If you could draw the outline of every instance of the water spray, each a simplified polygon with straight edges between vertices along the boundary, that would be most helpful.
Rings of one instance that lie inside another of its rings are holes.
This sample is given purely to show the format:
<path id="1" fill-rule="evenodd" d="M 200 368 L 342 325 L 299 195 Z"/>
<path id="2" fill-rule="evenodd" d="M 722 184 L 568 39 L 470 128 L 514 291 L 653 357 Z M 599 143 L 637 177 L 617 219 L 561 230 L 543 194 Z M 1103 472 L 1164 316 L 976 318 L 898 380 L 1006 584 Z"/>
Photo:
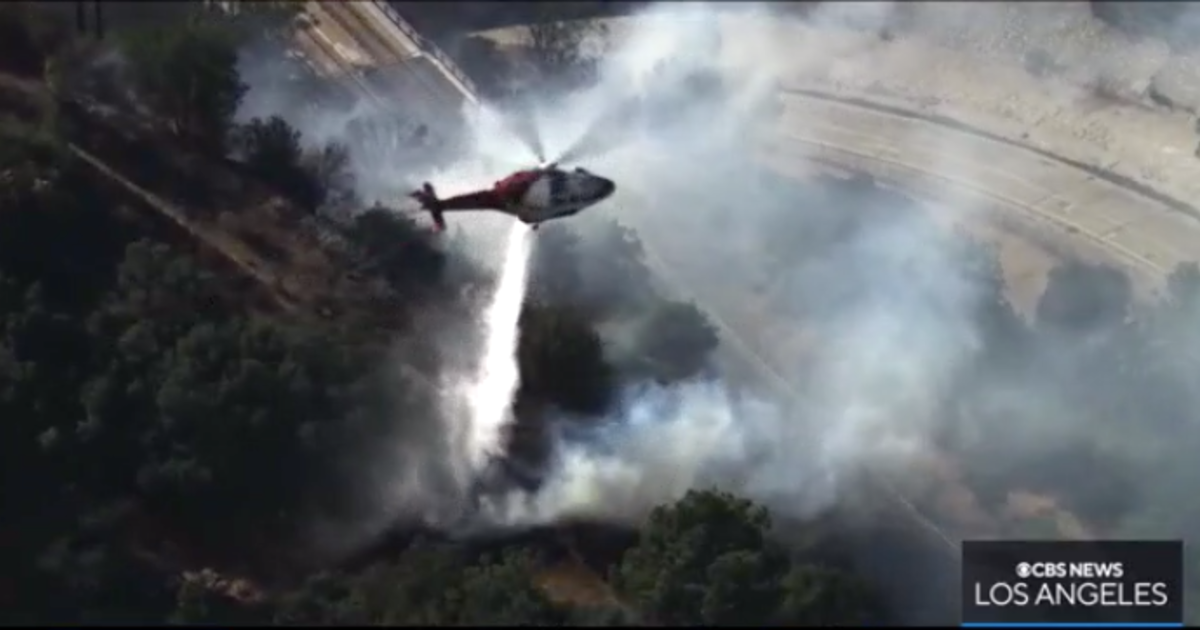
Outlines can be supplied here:
<path id="1" fill-rule="evenodd" d="M 511 419 L 511 403 L 519 385 L 520 378 L 516 355 L 519 333 L 519 321 L 526 289 L 532 231 L 523 224 L 514 222 L 509 232 L 497 286 L 484 313 L 484 344 L 475 378 L 467 390 L 469 425 L 467 440 L 467 454 L 472 471 L 481 471 L 488 465 L 489 461 L 503 454 L 504 430 Z"/>

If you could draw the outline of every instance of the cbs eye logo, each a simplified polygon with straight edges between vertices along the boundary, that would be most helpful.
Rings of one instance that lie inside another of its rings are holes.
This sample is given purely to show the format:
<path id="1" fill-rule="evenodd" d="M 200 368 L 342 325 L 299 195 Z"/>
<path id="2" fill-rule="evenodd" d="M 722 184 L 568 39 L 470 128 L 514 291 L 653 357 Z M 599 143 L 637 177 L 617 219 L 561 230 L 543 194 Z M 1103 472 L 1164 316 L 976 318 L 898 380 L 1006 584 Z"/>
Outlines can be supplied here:
<path id="1" fill-rule="evenodd" d="M 1036 578 L 1061 578 L 1069 576 L 1065 563 L 1057 562 L 1039 562 L 1035 563 L 1021 562 L 1016 565 L 1015 572 L 1017 577 L 1021 579 Z"/>

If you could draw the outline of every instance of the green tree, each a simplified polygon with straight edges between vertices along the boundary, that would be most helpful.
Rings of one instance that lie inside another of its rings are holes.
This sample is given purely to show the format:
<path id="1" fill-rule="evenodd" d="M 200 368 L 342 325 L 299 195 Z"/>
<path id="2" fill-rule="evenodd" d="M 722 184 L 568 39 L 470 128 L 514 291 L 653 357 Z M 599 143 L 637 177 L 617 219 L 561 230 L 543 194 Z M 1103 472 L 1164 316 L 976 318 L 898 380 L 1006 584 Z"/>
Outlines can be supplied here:
<path id="1" fill-rule="evenodd" d="M 278 169 L 294 169 L 298 166 L 302 153 L 300 132 L 291 127 L 284 119 L 278 116 L 272 116 L 267 119 L 255 118 L 237 130 L 237 146 L 242 152 L 247 165 L 264 175 L 276 173 Z"/>
<path id="2" fill-rule="evenodd" d="M 371 209 L 356 216 L 354 221 L 346 231 L 347 238 L 355 244 L 365 261 L 365 266 L 386 280 L 398 293 L 410 295 L 437 284 L 441 279 L 446 263 L 446 253 L 436 245 L 429 231 L 420 229 L 411 219 L 384 209 Z"/>
<path id="3" fill-rule="evenodd" d="M 760 624 L 771 622 L 782 593 L 780 581 L 789 568 L 789 560 L 783 549 L 769 539 L 770 518 L 766 509 L 726 493 L 713 491 L 691 491 L 677 503 L 653 510 L 636 546 L 627 552 L 613 572 L 612 581 L 620 596 L 652 622 L 670 625 Z"/>
<path id="4" fill-rule="evenodd" d="M 369 617 L 361 593 L 356 592 L 369 577 L 354 577 L 340 573 L 324 572 L 309 576 L 299 588 L 278 598 L 273 615 L 273 624 L 278 625 L 358 625 L 373 622 Z"/>
<path id="5" fill-rule="evenodd" d="M 446 544 L 419 543 L 394 560 L 371 568 L 356 576 L 321 574 L 309 580 L 302 589 L 283 598 L 275 616 L 276 624 L 348 624 L 445 626 L 450 625 L 561 625 L 566 615 L 543 595 L 533 582 L 533 559 L 527 554 L 511 551 L 498 557 L 471 561 L 461 548 Z"/>
<path id="6" fill-rule="evenodd" d="M 727 493 L 714 491 L 691 491 L 676 503 L 655 508 L 641 531 L 639 544 L 629 550 L 614 569 L 611 581 L 622 598 L 650 622 L 671 625 L 854 625 L 880 620 L 878 602 L 871 588 L 850 573 L 816 564 L 794 564 L 782 546 L 770 537 L 771 519 L 766 509 Z"/>
<path id="7" fill-rule="evenodd" d="M 461 588 L 469 560 L 462 550 L 446 544 L 417 543 L 394 562 L 376 568 L 364 575 L 359 589 L 373 623 L 384 625 L 452 625 L 464 603 Z"/>
<path id="8" fill-rule="evenodd" d="M 826 627 L 831 626 L 868 626 L 882 622 L 881 610 L 876 594 L 861 578 L 842 570 L 813 565 L 802 565 L 793 568 L 782 581 L 783 599 L 779 608 L 776 621 L 783 625 Z"/>
<path id="9" fill-rule="evenodd" d="M 260 178 L 288 197 L 310 210 L 315 210 L 324 200 L 324 190 L 315 173 L 308 168 L 307 157 L 301 146 L 301 134 L 278 115 L 267 119 L 255 118 L 237 128 L 234 134 L 234 145 L 241 154 L 247 167 Z"/>
<path id="10" fill-rule="evenodd" d="M 520 396 L 554 404 L 565 410 L 582 414 L 598 414 L 606 409 L 611 399 L 614 376 L 604 357 L 604 350 L 599 336 L 578 310 L 569 307 L 529 304 L 524 309 L 521 318 L 518 357 L 522 382 Z"/>
<path id="11" fill-rule="evenodd" d="M 456 625 L 561 626 L 566 618 L 563 612 L 549 600 L 534 582 L 534 559 L 528 554 L 511 551 L 496 559 L 486 558 L 465 571 L 462 588 L 462 607 L 458 612 Z"/>
<path id="12" fill-rule="evenodd" d="M 159 346 L 172 343 L 192 328 L 202 323 L 222 322 L 232 315 L 221 295 L 217 277 L 190 257 L 177 255 L 169 246 L 145 239 L 129 244 L 116 270 L 115 286 L 92 315 L 89 325 L 95 335 L 98 346 L 105 347 L 115 357 L 152 361 L 161 358 L 158 347 L 148 348 L 146 353 L 139 353 L 138 344 L 142 341 Z"/>
<path id="13" fill-rule="evenodd" d="M 122 48 L 130 65 L 131 75 L 139 91 L 175 133 L 195 146 L 214 151 L 224 152 L 234 115 L 247 89 L 237 71 L 237 38 L 232 30 L 222 23 L 203 20 L 191 20 L 187 24 L 169 28 L 142 29 L 131 33 L 124 39 Z"/>
<path id="14" fill-rule="evenodd" d="M 270 320 L 248 318 L 227 312 L 214 278 L 164 248 L 140 243 L 131 246 L 118 274 L 117 289 L 91 320 L 99 366 L 76 398 L 84 403 L 84 415 L 73 431 L 85 449 L 70 459 L 75 469 L 86 472 L 80 483 L 96 492 L 134 491 L 178 528 L 196 538 L 228 547 L 261 545 L 246 533 L 287 535 L 293 518 L 307 505 L 306 494 L 316 481 L 331 475 L 332 456 L 342 444 L 336 421 L 353 410 L 348 398 L 361 372 L 362 360 L 351 345 L 331 341 L 322 327 L 303 329 Z"/>
<path id="15" fill-rule="evenodd" d="M 314 198 L 308 201 L 314 207 L 319 206 L 328 212 L 343 213 L 351 208 L 356 209 L 360 204 L 355 187 L 355 179 L 350 167 L 351 163 L 349 151 L 345 145 L 334 143 L 306 152 L 301 160 L 301 167 L 312 183 Z"/>

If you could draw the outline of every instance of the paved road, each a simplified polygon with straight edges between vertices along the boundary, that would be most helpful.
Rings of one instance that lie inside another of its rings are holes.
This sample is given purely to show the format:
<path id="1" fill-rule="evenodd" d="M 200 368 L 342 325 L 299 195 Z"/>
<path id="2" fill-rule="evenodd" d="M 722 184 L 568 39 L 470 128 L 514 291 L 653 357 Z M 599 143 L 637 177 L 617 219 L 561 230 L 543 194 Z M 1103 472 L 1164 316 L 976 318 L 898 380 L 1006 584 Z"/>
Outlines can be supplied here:
<path id="1" fill-rule="evenodd" d="M 795 160 L 807 155 L 868 172 L 878 178 L 938 196 L 950 191 L 1004 213 L 1014 231 L 1038 232 L 1082 250 L 1101 251 L 1139 278 L 1154 283 L 1180 262 L 1200 259 L 1200 219 L 1179 202 L 1038 151 L 979 132 L 959 129 L 867 103 L 850 103 L 834 97 L 811 94 L 783 93 L 784 111 L 776 128 L 763 142 L 775 160 Z"/>
<path id="2" fill-rule="evenodd" d="M 339 78 L 353 89 L 367 95 L 379 104 L 408 114 L 420 122 L 433 125 L 459 113 L 467 103 L 477 101 L 471 87 L 461 73 L 447 67 L 449 62 L 428 42 L 398 26 L 376 2 L 321 2 L 313 0 L 304 4 L 309 27 L 297 34 L 297 48 L 317 71 L 327 76 Z"/>

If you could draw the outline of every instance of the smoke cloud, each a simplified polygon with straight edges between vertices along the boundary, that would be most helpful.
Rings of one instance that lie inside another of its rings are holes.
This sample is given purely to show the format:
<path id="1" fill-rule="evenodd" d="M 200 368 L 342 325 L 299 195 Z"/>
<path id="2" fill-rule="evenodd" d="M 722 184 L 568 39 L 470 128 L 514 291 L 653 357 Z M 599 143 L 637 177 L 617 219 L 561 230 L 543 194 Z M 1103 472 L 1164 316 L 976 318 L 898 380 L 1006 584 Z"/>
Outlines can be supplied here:
<path id="1" fill-rule="evenodd" d="M 937 407 L 977 344 L 973 318 L 980 298 L 955 239 L 916 214 L 895 212 L 863 226 L 816 256 L 791 256 L 790 269 L 770 269 L 761 241 L 774 227 L 811 221 L 814 231 L 831 222 L 830 208 L 815 208 L 799 189 L 766 185 L 746 138 L 770 129 L 765 116 L 789 57 L 771 37 L 747 37 L 750 23 L 769 24 L 763 8 L 724 13 L 717 6 L 660 6 L 614 27 L 612 50 L 604 56 L 598 84 L 573 96 L 539 121 L 550 154 L 572 149 L 571 140 L 592 135 L 610 139 L 585 159 L 587 167 L 615 178 L 622 186 L 614 203 L 594 213 L 614 215 L 637 229 L 658 272 L 677 279 L 682 296 L 696 298 L 720 320 L 720 305 L 705 302 L 737 299 L 755 279 L 783 274 L 791 281 L 794 302 L 816 311 L 808 319 L 822 322 L 820 349 L 803 359 L 749 352 L 775 382 L 769 392 L 737 392 L 721 381 L 698 382 L 666 389 L 635 386 L 625 393 L 619 413 L 595 432 L 564 438 L 545 486 L 533 496 L 492 497 L 489 515 L 503 524 L 543 524 L 567 517 L 636 522 L 650 508 L 694 488 L 716 486 L 757 498 L 788 517 L 809 517 L 835 504 L 844 485 L 854 483 L 866 466 L 898 475 L 930 445 Z M 888 5 L 839 6 L 809 17 L 815 22 L 881 25 L 890 11 Z M 698 91 L 692 79 L 701 71 L 720 77 L 723 85 L 712 93 Z M 609 112 L 624 111 L 632 99 L 644 126 L 608 120 Z M 722 322 L 728 335 L 745 334 L 746 322 Z M 689 295 L 700 277 L 709 288 L 704 295 Z M 586 240 L 588 217 L 581 217 L 578 228 Z M 766 316 L 802 317 L 800 310 Z"/>

